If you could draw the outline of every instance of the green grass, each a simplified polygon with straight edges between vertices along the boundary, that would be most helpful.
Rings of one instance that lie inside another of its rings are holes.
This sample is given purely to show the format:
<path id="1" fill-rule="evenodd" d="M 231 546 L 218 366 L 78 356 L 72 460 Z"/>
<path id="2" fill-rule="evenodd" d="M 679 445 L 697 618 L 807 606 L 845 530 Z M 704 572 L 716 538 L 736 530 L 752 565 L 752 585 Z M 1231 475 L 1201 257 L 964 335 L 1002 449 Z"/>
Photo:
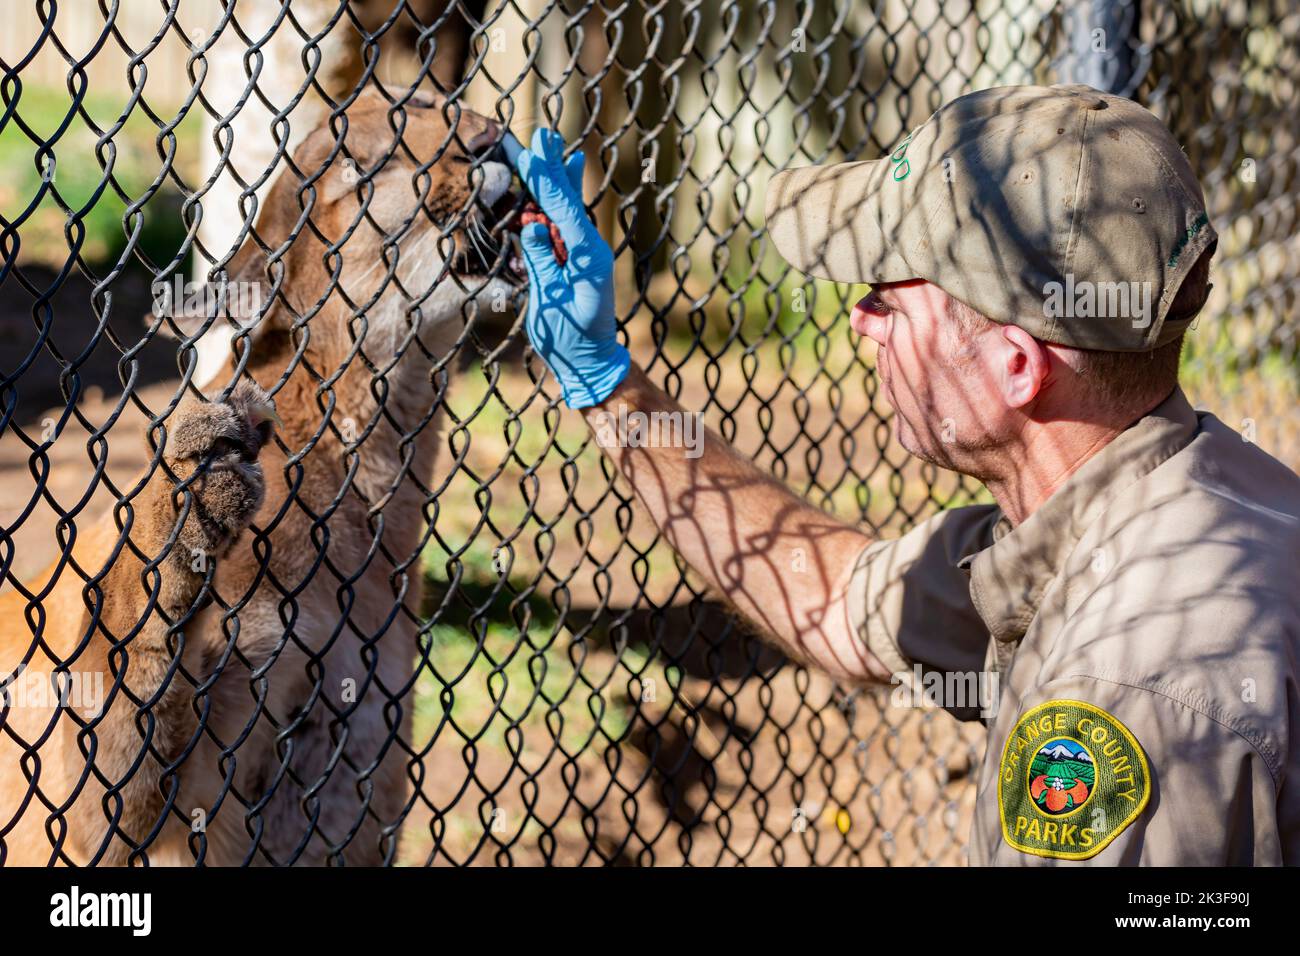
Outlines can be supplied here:
<path id="1" fill-rule="evenodd" d="M 493 621 L 484 625 L 481 641 L 460 627 L 439 625 L 431 629 L 430 665 L 422 669 L 415 690 L 414 740 L 426 742 L 436 733 L 444 745 L 463 737 L 480 747 L 506 752 L 514 740 L 548 740 L 555 737 L 566 751 L 573 754 L 596 742 L 621 740 L 629 728 L 632 711 L 626 692 L 626 677 L 613 679 L 604 689 L 592 689 L 579 681 L 579 669 L 570 656 L 571 636 L 563 628 L 546 647 L 532 647 L 514 627 Z M 530 632 L 529 641 L 544 640 L 545 633 Z M 590 671 L 581 670 L 590 680 Z"/>
<path id="2" fill-rule="evenodd" d="M 783 340 L 795 349 L 795 360 L 807 365 L 805 360 L 815 355 L 814 342 L 821 335 L 847 336 L 847 315 L 850 306 L 867 291 L 867 287 L 806 278 L 770 256 L 764 260 L 761 274 L 750 281 L 748 269 L 732 268 L 709 298 L 706 310 L 710 317 L 704 324 L 700 341 L 715 351 L 734 335 L 743 342 L 753 345 L 769 336 L 774 340 Z M 707 289 L 715 284 L 716 277 L 702 262 L 690 273 L 689 288 Z M 679 324 L 670 329 L 670 337 L 676 346 L 690 346 L 694 333 L 689 327 Z M 772 289 L 763 277 L 776 277 L 783 269 L 785 273 Z"/>
<path id="3" fill-rule="evenodd" d="M 8 223 L 19 222 L 20 257 L 23 262 L 38 262 L 57 268 L 69 258 L 71 245 L 79 245 L 82 256 L 95 267 L 116 262 L 126 247 L 129 233 L 123 222 L 128 202 L 143 198 L 167 164 L 159 150 L 171 151 L 158 126 L 137 106 L 110 138 L 107 132 L 119 124 L 126 103 L 118 98 L 88 94 L 80 105 L 91 121 L 73 110 L 73 100 L 65 90 L 24 86 L 15 103 L 17 118 L 11 117 L 0 130 L 0 213 Z M 155 263 L 165 263 L 175 256 L 186 234 L 180 215 L 181 194 L 170 179 L 165 179 L 141 210 L 139 250 Z M 189 177 L 198 154 L 199 118 L 192 110 L 176 130 L 176 167 L 184 177 Z M 109 171 L 126 198 L 126 202 L 106 180 Z M 43 153 L 37 140 L 48 142 L 53 159 Z M 31 134 L 21 128 L 19 118 Z"/>
<path id="4" fill-rule="evenodd" d="M 428 663 L 421 667 L 415 691 L 414 740 L 422 743 L 435 736 L 444 744 L 463 739 L 477 747 L 507 752 L 514 741 L 555 739 L 571 754 L 601 741 L 618 741 L 627 734 L 634 709 L 628 695 L 632 674 L 646 673 L 666 679 L 641 650 L 614 651 L 602 627 L 579 641 L 546 601 L 517 599 L 510 589 L 498 587 L 500 577 L 490 564 L 467 563 L 452 600 L 447 601 L 448 585 L 430 573 L 427 613 L 442 608 L 429 632 Z"/>

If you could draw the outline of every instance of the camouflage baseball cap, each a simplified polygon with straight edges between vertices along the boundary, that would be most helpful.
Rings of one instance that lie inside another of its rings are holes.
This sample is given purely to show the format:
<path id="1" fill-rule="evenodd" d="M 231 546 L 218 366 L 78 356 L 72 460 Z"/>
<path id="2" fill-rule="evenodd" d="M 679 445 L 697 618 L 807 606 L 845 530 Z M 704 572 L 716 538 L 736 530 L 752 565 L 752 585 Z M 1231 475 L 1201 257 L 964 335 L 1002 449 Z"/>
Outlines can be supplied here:
<path id="1" fill-rule="evenodd" d="M 766 202 L 767 227 L 778 251 L 799 271 L 838 282 L 871 283 L 926 279 L 990 319 L 1022 327 L 1041 340 L 1088 349 L 1143 352 L 1173 340 L 1192 320 L 1166 323 L 1167 312 L 1185 276 L 1204 251 L 1217 245 L 1201 188 L 1187 158 L 1164 125 L 1138 103 L 1081 85 L 1001 87 L 965 95 L 938 110 L 884 159 L 787 170 L 772 178 Z"/>

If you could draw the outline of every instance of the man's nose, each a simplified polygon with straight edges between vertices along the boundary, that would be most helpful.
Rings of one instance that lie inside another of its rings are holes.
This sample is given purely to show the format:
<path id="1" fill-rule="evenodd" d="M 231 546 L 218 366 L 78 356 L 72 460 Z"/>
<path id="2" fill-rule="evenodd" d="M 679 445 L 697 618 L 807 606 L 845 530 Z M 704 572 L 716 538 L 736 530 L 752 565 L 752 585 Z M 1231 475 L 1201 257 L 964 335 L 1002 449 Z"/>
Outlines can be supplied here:
<path id="1" fill-rule="evenodd" d="M 858 301 L 853 307 L 850 319 L 851 326 L 857 331 L 869 337 L 881 345 L 885 345 L 889 332 L 889 313 L 877 295 L 871 294 Z"/>

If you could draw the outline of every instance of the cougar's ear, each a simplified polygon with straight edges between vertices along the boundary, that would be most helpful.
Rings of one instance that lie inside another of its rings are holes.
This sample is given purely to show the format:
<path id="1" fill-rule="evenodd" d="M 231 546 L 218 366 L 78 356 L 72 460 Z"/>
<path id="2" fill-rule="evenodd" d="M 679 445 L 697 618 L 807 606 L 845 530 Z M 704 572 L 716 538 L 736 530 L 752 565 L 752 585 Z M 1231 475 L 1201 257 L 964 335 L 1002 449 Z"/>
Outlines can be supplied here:
<path id="1" fill-rule="evenodd" d="M 317 216 L 336 203 L 357 196 L 358 185 L 369 170 L 374 181 L 388 174 L 387 165 L 379 165 L 393 137 L 386 125 L 375 118 L 388 108 L 388 102 L 377 92 L 367 89 L 349 109 L 347 116 L 346 150 L 339 148 L 338 134 L 327 124 L 312 130 L 295 149 L 294 161 L 302 175 L 313 176 L 319 173 L 313 184 L 317 197 Z M 375 135 L 374 126 L 383 126 L 383 134 Z"/>
<path id="2" fill-rule="evenodd" d="M 362 141 L 357 135 L 349 135 L 348 142 L 350 155 L 346 155 L 340 151 L 333 159 L 315 184 L 322 210 L 341 202 L 346 202 L 360 197 L 359 185 L 368 172 L 373 189 L 377 191 L 388 182 L 401 182 L 401 176 L 409 183 L 412 173 L 404 168 L 401 161 L 380 164 L 384 154 L 383 143 L 367 143 L 364 148 L 357 148 L 357 144 Z M 332 147 L 334 141 L 331 137 L 327 144 Z M 325 163 L 324 158 L 317 168 Z"/>
<path id="3" fill-rule="evenodd" d="M 337 136 L 328 124 L 315 129 L 304 138 L 294 151 L 294 162 L 304 176 L 317 176 L 313 184 L 318 204 L 330 205 L 344 195 L 352 193 L 359 178 L 360 171 L 355 161 L 344 156 L 337 148 Z M 348 140 L 355 145 L 357 137 L 351 135 Z M 303 189 L 305 184 L 300 182 L 298 188 Z"/>

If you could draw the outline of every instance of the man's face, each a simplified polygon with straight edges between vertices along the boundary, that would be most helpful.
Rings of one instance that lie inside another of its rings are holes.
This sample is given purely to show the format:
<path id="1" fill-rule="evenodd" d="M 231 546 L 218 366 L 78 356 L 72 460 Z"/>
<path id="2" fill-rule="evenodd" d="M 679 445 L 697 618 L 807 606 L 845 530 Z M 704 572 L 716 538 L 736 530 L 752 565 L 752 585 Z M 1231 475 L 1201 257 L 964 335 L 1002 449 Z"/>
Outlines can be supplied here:
<path id="1" fill-rule="evenodd" d="M 1011 419 L 998 384 L 994 349 L 985 349 L 984 337 L 999 335 L 996 326 L 963 337 L 958 320 L 949 314 L 947 295 L 939 287 L 919 279 L 912 282 L 880 284 L 854 306 L 849 322 L 854 330 L 878 343 L 877 372 L 887 400 L 896 412 L 896 436 L 905 449 L 922 459 L 950 469 L 978 475 L 981 455 L 1004 441 Z"/>

